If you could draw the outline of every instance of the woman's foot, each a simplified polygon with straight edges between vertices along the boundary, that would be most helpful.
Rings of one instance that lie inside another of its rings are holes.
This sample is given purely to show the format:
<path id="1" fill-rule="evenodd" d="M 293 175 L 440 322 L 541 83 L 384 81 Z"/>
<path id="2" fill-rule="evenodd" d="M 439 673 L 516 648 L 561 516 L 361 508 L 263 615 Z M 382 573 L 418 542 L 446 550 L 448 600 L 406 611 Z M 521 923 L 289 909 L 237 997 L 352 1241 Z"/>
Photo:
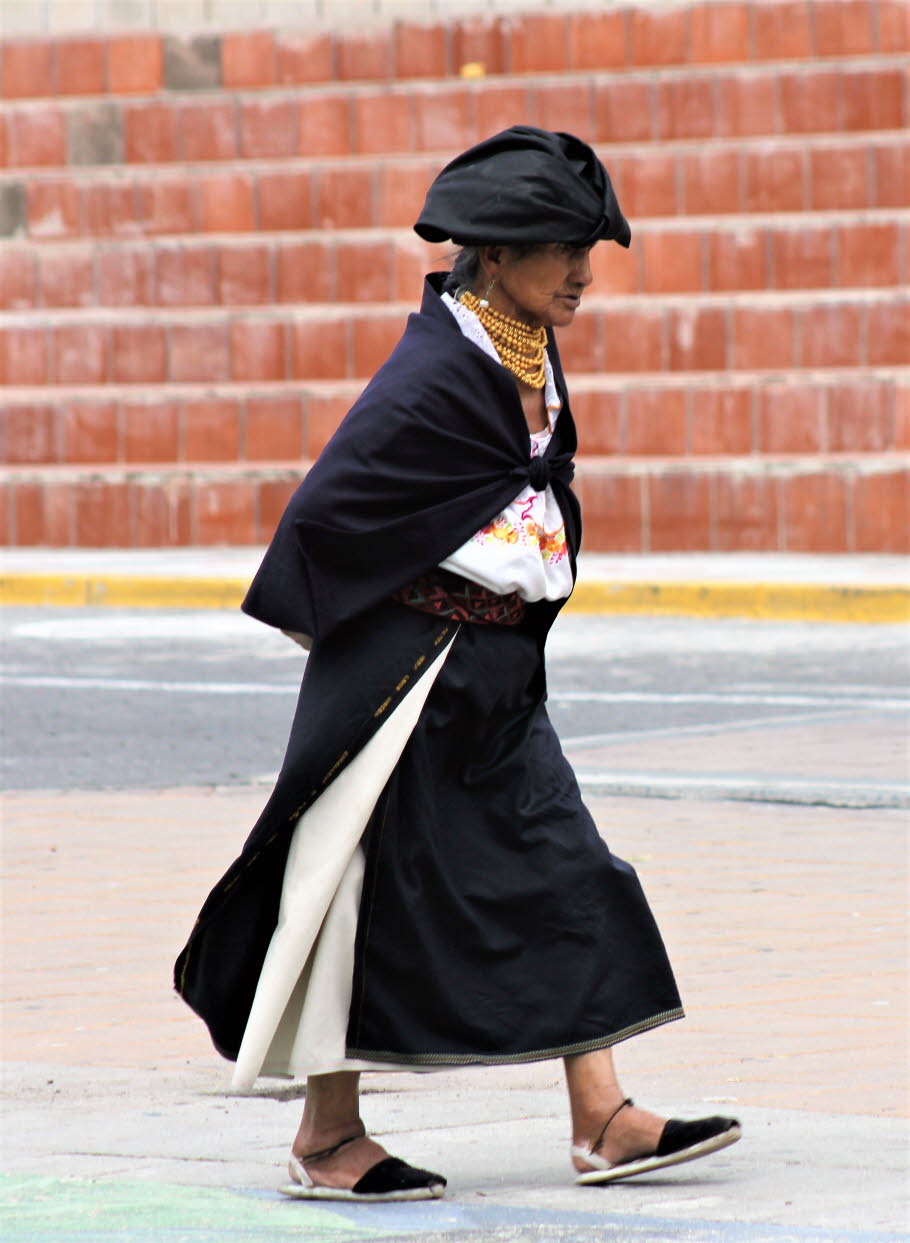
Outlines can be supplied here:
<path id="1" fill-rule="evenodd" d="M 626 1100 L 612 1112 L 595 1140 L 573 1145 L 572 1158 L 577 1173 L 576 1182 L 583 1185 L 606 1183 L 697 1159 L 735 1143 L 742 1134 L 737 1119 L 715 1116 L 688 1121 L 666 1120 L 636 1109 L 631 1100 Z"/>
<path id="2" fill-rule="evenodd" d="M 583 1129 L 590 1133 L 573 1136 L 573 1166 L 579 1174 L 594 1168 L 578 1154 L 577 1149 L 592 1152 L 610 1165 L 627 1162 L 655 1152 L 666 1124 L 666 1119 L 636 1107 L 629 1101 L 605 1111 L 596 1122 Z"/>
<path id="3" fill-rule="evenodd" d="M 282 1193 L 296 1199 L 340 1199 L 366 1201 L 436 1199 L 443 1194 L 447 1182 L 442 1176 L 410 1165 L 388 1154 L 383 1147 L 368 1137 L 359 1115 L 358 1072 L 334 1072 L 309 1077 L 303 1118 L 293 1144 L 289 1167 L 291 1184 L 281 1188 Z"/>
<path id="4" fill-rule="evenodd" d="M 367 1171 L 388 1156 L 385 1149 L 367 1136 L 362 1122 L 319 1132 L 301 1128 L 292 1147 L 292 1156 L 303 1168 L 306 1175 L 314 1185 L 342 1189 L 351 1189 Z M 290 1169 L 291 1177 L 296 1180 L 293 1164 Z"/>
<path id="5" fill-rule="evenodd" d="M 349 1135 L 322 1149 L 313 1149 L 296 1141 L 288 1164 L 292 1183 L 279 1189 L 290 1198 L 344 1200 L 364 1202 L 418 1200 L 442 1197 L 447 1180 L 440 1175 L 408 1164 L 400 1159 L 389 1156 L 382 1147 L 367 1137 L 359 1123 L 359 1132 Z M 298 1153 L 298 1147 L 308 1149 Z"/>

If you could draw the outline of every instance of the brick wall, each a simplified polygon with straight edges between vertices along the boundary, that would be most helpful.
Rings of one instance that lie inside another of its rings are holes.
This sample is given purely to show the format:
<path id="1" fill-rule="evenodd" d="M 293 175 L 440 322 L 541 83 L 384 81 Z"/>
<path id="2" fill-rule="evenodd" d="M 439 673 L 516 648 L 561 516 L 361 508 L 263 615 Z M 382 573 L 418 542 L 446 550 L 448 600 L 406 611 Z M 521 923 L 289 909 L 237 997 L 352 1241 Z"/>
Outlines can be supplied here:
<path id="1" fill-rule="evenodd" d="M 629 253 L 605 245 L 593 252 L 597 281 L 575 326 L 561 341 L 583 443 L 577 479 L 586 512 L 586 548 L 638 551 L 658 548 L 907 551 L 910 351 L 909 5 L 865 0 L 561 7 L 533 14 L 383 22 L 361 31 L 218 27 L 185 33 L 143 31 L 6 38 L 0 54 L 0 449 L 6 462 L 0 538 L 17 544 L 140 545 L 265 541 L 299 475 L 397 338 L 426 271 L 446 257 L 410 230 L 430 178 L 454 152 L 516 120 L 572 130 L 595 144 L 611 170 L 635 237 Z M 483 76 L 463 77 L 464 65 L 483 65 Z"/>

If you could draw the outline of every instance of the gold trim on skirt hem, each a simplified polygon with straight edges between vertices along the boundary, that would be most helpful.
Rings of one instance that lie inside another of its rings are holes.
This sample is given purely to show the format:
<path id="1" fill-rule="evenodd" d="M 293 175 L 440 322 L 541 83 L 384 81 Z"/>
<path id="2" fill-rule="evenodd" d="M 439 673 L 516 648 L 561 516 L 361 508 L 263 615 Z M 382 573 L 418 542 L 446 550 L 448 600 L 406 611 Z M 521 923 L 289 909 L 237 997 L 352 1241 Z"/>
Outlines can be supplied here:
<path id="1" fill-rule="evenodd" d="M 643 1032 L 684 1017 L 684 1009 L 678 1008 L 661 1012 L 650 1018 L 629 1026 L 614 1034 L 560 1047 L 514 1054 L 487 1054 L 419 1053 L 411 1054 L 388 1051 L 365 1050 L 350 1048 L 346 1049 L 346 1057 L 350 1059 L 388 1063 L 404 1066 L 435 1066 L 440 1068 L 473 1065 L 519 1064 L 581 1054 L 612 1046 Z"/>

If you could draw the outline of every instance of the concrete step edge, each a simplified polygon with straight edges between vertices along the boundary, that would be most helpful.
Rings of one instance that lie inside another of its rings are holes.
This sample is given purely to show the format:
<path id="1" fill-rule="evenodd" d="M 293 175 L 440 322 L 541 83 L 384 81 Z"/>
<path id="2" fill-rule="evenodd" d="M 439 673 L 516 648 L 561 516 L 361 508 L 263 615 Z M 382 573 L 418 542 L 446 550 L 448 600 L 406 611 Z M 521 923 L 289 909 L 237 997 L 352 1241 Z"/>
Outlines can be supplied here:
<path id="1" fill-rule="evenodd" d="M 374 245 L 386 243 L 415 250 L 451 251 L 452 243 L 426 243 L 408 227 L 379 225 L 350 228 L 321 228 L 237 233 L 201 232 L 166 234 L 145 234 L 135 237 L 81 236 L 73 238 L 32 238 L 14 237 L 3 243 L 4 252 L 63 254 L 89 252 L 99 255 L 137 249 L 160 251 L 230 246 L 239 250 L 304 243 L 351 245 Z M 801 231 L 822 228 L 892 224 L 910 224 L 910 208 L 893 207 L 742 213 L 723 215 L 704 215 L 635 217 L 635 236 L 653 233 L 738 233 L 744 229 L 781 231 L 796 228 Z"/>
<path id="2" fill-rule="evenodd" d="M 423 94 L 432 95 L 459 89 L 478 93 L 487 88 L 590 84 L 596 86 L 628 82 L 634 84 L 711 79 L 717 77 L 764 77 L 788 74 L 805 77 L 823 73 L 865 73 L 905 68 L 907 53 L 874 51 L 804 58 L 646 65 L 618 68 L 568 68 L 561 70 L 487 73 L 477 76 L 462 76 L 457 72 L 436 77 L 400 77 L 321 80 L 296 84 L 271 83 L 260 86 L 209 86 L 196 89 L 161 88 L 157 93 L 106 93 L 9 97 L 0 97 L 0 111 L 46 107 L 49 103 L 65 111 L 115 104 L 120 106 L 162 104 L 184 105 L 207 104 L 229 100 L 237 104 L 331 97 L 351 99 Z"/>
<path id="3" fill-rule="evenodd" d="M 9 386 L 1 389 L 6 404 L 16 403 L 27 404 L 76 401 L 127 400 L 131 402 L 228 397 L 243 399 L 251 396 L 356 397 L 367 383 L 367 378 L 343 379 L 324 380 L 286 379 L 272 381 L 178 382 L 84 385 Z M 769 370 L 641 372 L 571 372 L 569 393 L 631 389 L 667 389 L 701 387 L 720 388 L 747 388 L 759 385 L 813 384 L 826 387 L 865 381 L 880 383 L 910 381 L 909 365 L 813 368 L 773 368 Z"/>
<path id="4" fill-rule="evenodd" d="M 910 451 L 888 451 L 864 454 L 854 453 L 805 454 L 765 454 L 718 456 L 607 456 L 581 453 L 575 459 L 576 477 L 613 476 L 635 477 L 658 474 L 785 478 L 801 475 L 829 474 L 845 476 L 889 474 L 910 470 Z"/>
<path id="5" fill-rule="evenodd" d="M 258 304 L 222 306 L 217 305 L 160 307 L 75 307 L 38 308 L 0 312 L 0 327 L 28 327 L 37 322 L 45 328 L 84 324 L 169 324 L 228 323 L 236 319 L 269 323 L 351 322 L 355 319 L 404 319 L 416 309 L 413 300 L 411 301 L 357 302 Z M 645 312 L 697 308 L 759 309 L 764 308 L 807 308 L 822 305 L 904 304 L 910 300 L 910 289 L 906 285 L 786 290 L 751 290 L 732 292 L 651 293 L 645 294 L 585 294 L 582 308 L 588 312 Z"/>
<path id="6" fill-rule="evenodd" d="M 608 456 L 579 454 L 575 461 L 577 476 L 639 476 L 657 474 L 783 477 L 824 473 L 862 475 L 891 473 L 910 469 L 909 452 L 727 456 Z M 68 463 L 26 463 L 2 467 L 0 480 L 20 484 L 39 480 L 45 483 L 151 481 L 169 478 L 205 483 L 217 480 L 302 478 L 313 462 L 302 458 L 297 460 L 259 461 Z"/>
<path id="7" fill-rule="evenodd" d="M 173 177 L 176 171 L 187 177 L 210 175 L 223 176 L 227 173 L 285 173 L 386 167 L 391 164 L 413 167 L 428 166 L 428 178 L 459 152 L 451 148 L 415 153 L 393 152 L 328 156 L 259 158 L 204 161 L 177 161 L 163 164 L 145 163 L 69 164 L 7 167 L 0 171 L 0 186 L 27 178 L 29 182 L 59 181 L 63 175 L 70 179 L 98 183 L 108 178 L 121 181 L 138 176 L 149 179 Z M 626 156 L 703 154 L 727 151 L 747 155 L 752 151 L 773 147 L 811 151 L 833 146 L 859 146 L 910 142 L 910 131 L 899 129 L 811 132 L 792 134 L 678 139 L 667 141 L 631 141 L 627 143 L 594 143 L 595 149 L 609 167 L 610 160 Z"/>

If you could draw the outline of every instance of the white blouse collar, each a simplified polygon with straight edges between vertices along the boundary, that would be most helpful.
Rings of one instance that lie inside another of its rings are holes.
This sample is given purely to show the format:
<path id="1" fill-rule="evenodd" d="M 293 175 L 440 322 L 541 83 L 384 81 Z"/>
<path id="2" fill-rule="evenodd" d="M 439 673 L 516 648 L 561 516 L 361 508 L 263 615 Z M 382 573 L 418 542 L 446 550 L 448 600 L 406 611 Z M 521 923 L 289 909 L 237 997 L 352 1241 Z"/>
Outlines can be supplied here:
<path id="1" fill-rule="evenodd" d="M 475 313 L 445 291 L 440 297 L 454 316 L 464 336 L 480 348 L 496 362 L 500 361 L 492 341 Z M 556 385 L 552 366 L 546 350 L 544 357 L 545 377 L 544 395 L 550 434 L 554 430 L 562 403 Z"/>

